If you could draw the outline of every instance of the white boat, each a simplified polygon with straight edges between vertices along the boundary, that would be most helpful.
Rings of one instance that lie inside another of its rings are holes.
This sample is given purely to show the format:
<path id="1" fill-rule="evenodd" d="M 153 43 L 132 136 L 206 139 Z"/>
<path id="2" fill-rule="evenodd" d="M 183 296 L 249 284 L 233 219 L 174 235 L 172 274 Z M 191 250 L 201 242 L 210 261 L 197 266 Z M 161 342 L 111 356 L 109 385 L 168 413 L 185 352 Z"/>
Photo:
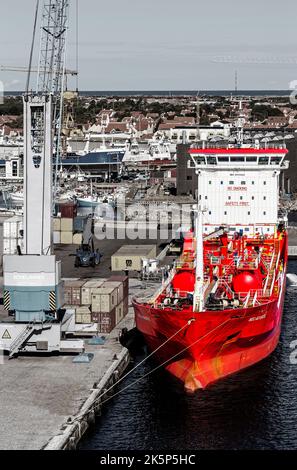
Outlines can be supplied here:
<path id="1" fill-rule="evenodd" d="M 10 201 L 16 204 L 19 203 L 19 204 L 23 204 L 24 202 L 24 196 L 23 192 L 19 192 L 21 191 L 17 192 L 13 192 L 9 194 L 9 197 Z"/>
<path id="2" fill-rule="evenodd" d="M 152 162 L 158 160 L 163 160 L 165 161 L 172 160 L 172 158 L 168 142 L 156 141 L 150 141 L 147 149 L 140 149 L 138 142 L 134 140 L 126 151 L 123 159 L 123 163 L 147 163 Z"/>

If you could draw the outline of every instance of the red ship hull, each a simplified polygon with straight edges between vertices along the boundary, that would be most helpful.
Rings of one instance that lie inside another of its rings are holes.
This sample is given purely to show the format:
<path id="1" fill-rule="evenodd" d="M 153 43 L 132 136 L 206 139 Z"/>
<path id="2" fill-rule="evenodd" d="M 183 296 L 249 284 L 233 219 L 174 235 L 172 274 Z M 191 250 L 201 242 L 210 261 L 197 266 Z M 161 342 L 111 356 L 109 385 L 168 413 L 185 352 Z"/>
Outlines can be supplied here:
<path id="1" fill-rule="evenodd" d="M 285 247 L 283 259 L 283 274 L 279 289 L 278 295 L 264 304 L 252 307 L 219 311 L 207 311 L 196 313 L 190 308 L 178 312 L 170 308 L 159 309 L 147 304 L 133 300 L 137 328 L 143 334 L 150 351 L 155 351 L 154 357 L 163 365 L 168 372 L 183 382 L 186 390 L 192 392 L 200 388 L 204 388 L 222 378 L 237 372 L 258 362 L 270 355 L 276 347 L 280 336 L 283 307 L 285 294 L 287 250 Z M 187 326 L 189 320 L 194 320 Z M 181 329 L 180 333 L 176 334 Z"/>

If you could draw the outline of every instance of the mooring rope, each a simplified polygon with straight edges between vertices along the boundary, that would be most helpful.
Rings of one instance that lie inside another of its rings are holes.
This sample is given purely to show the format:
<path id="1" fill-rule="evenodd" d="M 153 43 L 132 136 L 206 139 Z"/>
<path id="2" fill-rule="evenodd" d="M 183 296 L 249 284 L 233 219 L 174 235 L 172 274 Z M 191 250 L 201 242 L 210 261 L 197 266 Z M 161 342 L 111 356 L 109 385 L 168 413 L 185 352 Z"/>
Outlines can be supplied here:
<path id="1" fill-rule="evenodd" d="M 202 340 L 217 329 L 230 321 L 230 319 L 227 319 L 216 327 L 210 331 L 200 338 L 199 338 L 191 344 L 170 358 L 147 373 L 143 376 L 137 379 L 133 382 L 109 397 L 105 400 L 101 402 L 102 405 L 113 398 L 142 380 L 150 375 L 162 367 L 163 367 L 168 363 L 196 344 L 200 341 Z"/>
<path id="2" fill-rule="evenodd" d="M 122 389 L 112 395 L 99 403 L 102 405 L 121 393 L 130 388 L 145 378 L 149 376 L 162 367 L 163 367 L 171 361 L 202 340 L 231 320 L 229 317 L 228 319 L 223 322 L 208 332 L 203 336 L 199 338 L 189 345 L 147 373 L 126 386 Z M 191 319 L 181 328 L 163 343 L 155 350 L 146 357 L 126 374 L 113 384 L 110 388 L 106 390 L 95 399 L 93 406 L 94 406 L 100 401 L 103 396 L 111 390 L 147 360 L 151 357 L 166 344 L 170 341 L 180 332 L 196 320 L 195 319 Z M 84 413 L 75 417 L 73 421 L 79 420 L 87 414 L 92 410 L 89 410 Z"/>
<path id="3" fill-rule="evenodd" d="M 125 374 L 112 385 L 101 394 L 98 396 L 94 402 L 94 405 L 105 395 L 132 373 L 146 361 L 150 358 L 176 336 L 187 327 L 191 325 L 196 319 L 192 318 L 184 325 L 170 337 L 165 341 L 157 348 L 153 351 L 134 367 L 129 371 Z M 84 415 L 79 415 L 74 419 L 76 420 L 83 416 Z M 116 394 L 111 397 L 109 398 L 111 398 L 116 395 Z"/>

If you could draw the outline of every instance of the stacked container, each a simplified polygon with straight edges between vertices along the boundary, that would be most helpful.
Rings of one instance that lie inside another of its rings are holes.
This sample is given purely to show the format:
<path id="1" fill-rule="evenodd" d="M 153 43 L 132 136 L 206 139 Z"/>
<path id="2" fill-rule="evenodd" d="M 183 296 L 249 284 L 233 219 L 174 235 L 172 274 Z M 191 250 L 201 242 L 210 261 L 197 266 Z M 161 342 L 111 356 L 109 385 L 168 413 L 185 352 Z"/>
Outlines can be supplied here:
<path id="1" fill-rule="evenodd" d="M 109 279 L 67 280 L 64 281 L 64 293 L 65 303 L 75 309 L 75 318 L 77 324 L 90 323 L 96 323 L 98 333 L 110 333 L 113 329 L 124 317 L 128 312 L 128 278 L 125 276 L 113 276 Z"/>
<path id="2" fill-rule="evenodd" d="M 81 292 L 81 297 L 82 305 L 91 305 L 92 301 L 92 293 L 93 293 L 95 289 L 97 289 L 102 286 L 106 279 L 99 279 L 95 280 L 90 280 L 86 282 L 85 283 L 82 287 Z"/>
<path id="3" fill-rule="evenodd" d="M 64 299 L 66 304 L 69 305 L 75 305 L 80 306 L 82 305 L 81 298 L 81 289 L 84 284 L 85 284 L 85 280 L 75 280 L 71 281 L 65 281 L 64 284 Z"/>
<path id="4" fill-rule="evenodd" d="M 54 244 L 72 244 L 81 245 L 83 238 L 83 232 L 86 224 L 87 216 L 76 216 L 76 208 L 75 204 L 71 203 L 60 204 L 61 217 L 55 217 L 53 220 L 53 240 Z"/>
<path id="5" fill-rule="evenodd" d="M 92 321 L 98 324 L 98 332 L 105 333 L 110 333 L 115 326 L 121 321 L 128 312 L 128 276 L 113 276 L 106 281 L 105 281 L 99 289 L 95 289 L 92 294 Z"/>
<path id="6" fill-rule="evenodd" d="M 86 306 L 76 307 L 75 318 L 75 323 L 80 324 L 88 324 L 92 323 L 91 316 L 91 312 L 89 307 Z"/>
<path id="7" fill-rule="evenodd" d="M 17 246 L 20 246 L 23 250 L 23 218 L 20 216 L 14 216 L 5 220 L 3 224 L 3 254 L 13 255 L 17 253 Z"/>

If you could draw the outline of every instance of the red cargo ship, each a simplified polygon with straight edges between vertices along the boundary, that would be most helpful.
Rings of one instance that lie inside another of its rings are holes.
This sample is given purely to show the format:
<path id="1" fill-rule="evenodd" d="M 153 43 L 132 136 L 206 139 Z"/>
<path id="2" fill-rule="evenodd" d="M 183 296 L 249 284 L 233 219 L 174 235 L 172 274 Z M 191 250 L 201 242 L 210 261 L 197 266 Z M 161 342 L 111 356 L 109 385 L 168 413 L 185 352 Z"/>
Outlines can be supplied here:
<path id="1" fill-rule="evenodd" d="M 152 298 L 135 298 L 133 302 L 138 330 L 143 334 L 147 344 L 157 360 L 168 371 L 184 383 L 185 389 L 192 392 L 258 362 L 269 355 L 277 346 L 280 333 L 286 281 L 287 251 L 287 237 L 286 221 L 278 218 L 279 194 L 279 178 L 281 171 L 288 168 L 288 163 L 284 160 L 288 150 L 284 148 L 240 148 L 190 149 L 191 159 L 198 178 L 198 188 L 195 230 L 188 232 L 184 239 L 183 252 L 159 290 Z"/>

